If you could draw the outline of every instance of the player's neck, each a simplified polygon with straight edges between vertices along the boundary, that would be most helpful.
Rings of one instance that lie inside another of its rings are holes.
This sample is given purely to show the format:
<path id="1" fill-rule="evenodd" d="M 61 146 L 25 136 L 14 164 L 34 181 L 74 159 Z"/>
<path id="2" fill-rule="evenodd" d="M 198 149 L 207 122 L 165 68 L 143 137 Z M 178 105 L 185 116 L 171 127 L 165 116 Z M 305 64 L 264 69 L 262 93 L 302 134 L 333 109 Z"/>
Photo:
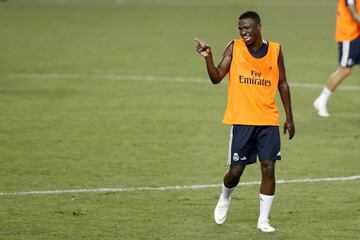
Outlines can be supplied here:
<path id="1" fill-rule="evenodd" d="M 250 52 L 256 53 L 257 52 L 262 48 L 263 44 L 263 40 L 264 39 L 260 38 L 258 40 L 254 42 L 250 45 L 247 46 L 247 48 L 248 48 Z"/>
<path id="2" fill-rule="evenodd" d="M 259 48 L 258 46 L 252 48 L 249 46 L 248 45 L 248 50 L 251 55 L 256 58 L 260 58 L 264 57 L 267 53 L 268 49 L 268 42 L 263 40 L 262 40 L 260 44 L 261 44 Z"/>

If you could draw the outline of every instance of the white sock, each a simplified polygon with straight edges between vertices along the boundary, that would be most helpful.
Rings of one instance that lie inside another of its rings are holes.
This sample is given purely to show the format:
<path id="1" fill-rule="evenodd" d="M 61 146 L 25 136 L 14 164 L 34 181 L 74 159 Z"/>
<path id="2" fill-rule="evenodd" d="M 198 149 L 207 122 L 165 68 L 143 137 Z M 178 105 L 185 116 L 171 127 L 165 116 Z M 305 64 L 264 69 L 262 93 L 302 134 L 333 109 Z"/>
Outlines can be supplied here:
<path id="1" fill-rule="evenodd" d="M 321 93 L 319 97 L 319 101 L 320 101 L 325 104 L 326 104 L 328 100 L 332 93 L 332 91 L 330 90 L 325 86 Z"/>
<path id="2" fill-rule="evenodd" d="M 265 195 L 260 193 L 260 213 L 258 221 L 259 222 L 269 221 L 269 215 L 271 208 L 274 197 L 274 195 Z"/>
<path id="3" fill-rule="evenodd" d="M 235 190 L 236 187 L 230 188 L 230 189 L 225 187 L 224 182 L 222 185 L 222 198 L 227 201 L 229 201 L 231 193 Z"/>

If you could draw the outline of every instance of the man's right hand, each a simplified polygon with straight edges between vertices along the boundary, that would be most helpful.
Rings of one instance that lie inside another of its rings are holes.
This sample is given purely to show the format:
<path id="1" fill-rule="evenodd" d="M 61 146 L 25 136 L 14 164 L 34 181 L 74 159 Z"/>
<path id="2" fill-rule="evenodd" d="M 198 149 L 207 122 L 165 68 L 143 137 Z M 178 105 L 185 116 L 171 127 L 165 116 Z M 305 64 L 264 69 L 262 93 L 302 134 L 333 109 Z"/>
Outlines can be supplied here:
<path id="1" fill-rule="evenodd" d="M 202 55 L 202 56 L 206 58 L 207 57 L 211 54 L 211 50 L 209 45 L 203 41 L 197 38 L 193 39 L 195 40 L 197 44 L 196 47 L 196 51 Z"/>

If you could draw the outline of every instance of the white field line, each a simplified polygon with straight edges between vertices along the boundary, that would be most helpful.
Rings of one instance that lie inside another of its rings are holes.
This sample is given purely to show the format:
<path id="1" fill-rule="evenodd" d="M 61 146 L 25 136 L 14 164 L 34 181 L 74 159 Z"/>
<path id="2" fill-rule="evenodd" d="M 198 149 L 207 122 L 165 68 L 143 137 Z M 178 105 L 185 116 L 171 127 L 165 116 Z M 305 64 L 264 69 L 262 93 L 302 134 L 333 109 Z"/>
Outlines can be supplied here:
<path id="1" fill-rule="evenodd" d="M 9 74 L 8 77 L 19 78 L 42 79 L 90 79 L 101 80 L 124 81 L 143 81 L 166 82 L 173 82 L 196 83 L 210 83 L 208 78 L 192 77 L 170 76 L 159 76 L 143 75 L 145 76 L 137 75 L 127 75 L 105 74 L 92 74 L 92 75 L 56 73 L 22 73 L 20 74 Z M 326 83 L 305 83 L 289 82 L 290 86 L 294 88 L 301 88 L 320 89 L 324 87 Z M 356 85 L 342 85 L 338 87 L 339 90 L 356 91 L 360 91 L 360 86 Z"/>
<path id="2" fill-rule="evenodd" d="M 49 195 L 71 193 L 99 193 L 106 192 L 104 193 L 125 192 L 132 192 L 155 191 L 182 190 L 195 189 L 216 188 L 221 187 L 221 184 L 204 184 L 202 185 L 190 185 L 174 186 L 152 187 L 147 187 L 125 188 L 106 188 L 84 189 L 57 190 L 43 190 L 23 192 L 0 192 L 0 196 L 11 196 L 18 195 L 22 196 L 27 195 Z M 320 178 L 310 179 L 308 178 L 304 179 L 284 180 L 280 180 L 276 181 L 277 184 L 302 183 L 307 183 L 335 181 L 345 181 L 358 180 L 360 179 L 360 175 L 354 175 L 356 176 L 342 177 Z M 258 181 L 251 182 L 240 182 L 239 185 L 242 186 L 247 186 L 258 185 L 261 183 Z"/>

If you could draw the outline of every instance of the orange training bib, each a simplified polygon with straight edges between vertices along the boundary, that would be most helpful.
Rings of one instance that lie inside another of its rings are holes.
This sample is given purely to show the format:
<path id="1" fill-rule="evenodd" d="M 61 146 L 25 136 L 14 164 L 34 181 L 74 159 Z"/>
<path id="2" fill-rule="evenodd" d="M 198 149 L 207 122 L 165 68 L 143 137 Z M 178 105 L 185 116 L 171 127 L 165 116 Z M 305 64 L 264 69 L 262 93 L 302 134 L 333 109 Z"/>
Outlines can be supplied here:
<path id="1" fill-rule="evenodd" d="M 275 100 L 275 97 L 278 86 L 279 76 L 278 59 L 280 50 L 280 44 L 273 42 L 269 42 L 267 54 L 261 58 L 256 58 L 252 56 L 248 50 L 246 45 L 243 40 L 238 39 L 234 40 L 231 66 L 229 73 L 227 106 L 223 121 L 226 124 L 235 124 L 263 126 L 264 125 L 279 126 L 279 115 Z"/>
<path id="2" fill-rule="evenodd" d="M 360 34 L 360 27 L 357 22 L 353 19 L 347 5 L 345 4 L 346 0 L 339 0 L 338 3 L 336 22 L 336 42 L 350 41 L 356 39 Z M 356 8 L 359 13 L 360 11 L 360 1 L 355 1 L 355 8 Z"/>

